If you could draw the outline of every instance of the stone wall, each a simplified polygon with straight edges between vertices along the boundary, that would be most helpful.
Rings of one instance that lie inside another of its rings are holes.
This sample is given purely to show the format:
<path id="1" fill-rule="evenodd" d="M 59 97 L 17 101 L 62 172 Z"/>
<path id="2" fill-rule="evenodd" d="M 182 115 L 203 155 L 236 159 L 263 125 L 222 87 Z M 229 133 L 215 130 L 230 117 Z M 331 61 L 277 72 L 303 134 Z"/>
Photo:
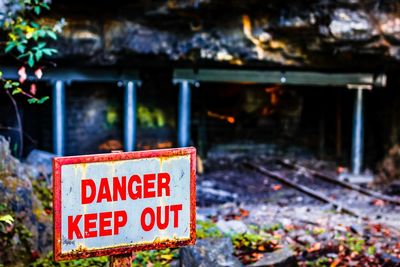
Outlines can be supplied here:
<path id="1" fill-rule="evenodd" d="M 86 154 L 104 152 L 108 152 L 115 149 L 122 149 L 123 127 L 123 88 L 119 88 L 116 84 L 73 83 L 71 86 L 67 86 L 66 91 L 66 155 Z"/>

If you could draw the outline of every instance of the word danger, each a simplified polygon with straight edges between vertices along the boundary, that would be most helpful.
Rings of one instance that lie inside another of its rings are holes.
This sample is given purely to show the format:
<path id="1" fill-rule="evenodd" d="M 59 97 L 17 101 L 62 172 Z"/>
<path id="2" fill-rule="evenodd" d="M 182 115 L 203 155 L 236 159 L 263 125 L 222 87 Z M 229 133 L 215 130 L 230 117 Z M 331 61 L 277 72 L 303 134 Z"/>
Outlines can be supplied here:
<path id="1" fill-rule="evenodd" d="M 125 176 L 109 178 L 101 178 L 98 184 L 92 179 L 85 179 L 81 180 L 81 204 L 87 204 L 133 200 L 161 197 L 169 197 L 171 193 L 170 186 L 170 174 L 165 173 L 160 173 L 144 174 L 142 177 L 136 174 L 129 177 Z M 68 239 L 72 240 L 75 236 L 78 239 L 102 236 L 118 235 L 122 227 L 126 226 L 128 219 L 125 209 L 124 210 L 108 211 L 97 213 L 91 213 L 68 216 Z M 182 209 L 182 204 L 153 207 L 144 207 L 141 213 L 140 220 L 140 225 L 144 231 L 151 231 L 155 226 L 160 230 L 165 230 L 172 222 L 173 228 L 178 228 L 179 224 L 179 213 Z"/>

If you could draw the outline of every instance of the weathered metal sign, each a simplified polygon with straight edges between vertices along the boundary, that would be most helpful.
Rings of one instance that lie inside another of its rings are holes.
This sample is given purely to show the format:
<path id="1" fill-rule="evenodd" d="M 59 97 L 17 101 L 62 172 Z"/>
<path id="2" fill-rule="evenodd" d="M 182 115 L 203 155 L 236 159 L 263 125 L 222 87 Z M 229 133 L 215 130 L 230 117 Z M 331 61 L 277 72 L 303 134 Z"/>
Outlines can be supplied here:
<path id="1" fill-rule="evenodd" d="M 58 157 L 53 160 L 54 192 L 54 256 L 56 260 L 64 260 L 105 255 L 127 254 L 132 251 L 155 249 L 188 245 L 195 243 L 195 207 L 196 203 L 195 192 L 195 148 L 178 148 L 174 149 L 65 157 Z"/>

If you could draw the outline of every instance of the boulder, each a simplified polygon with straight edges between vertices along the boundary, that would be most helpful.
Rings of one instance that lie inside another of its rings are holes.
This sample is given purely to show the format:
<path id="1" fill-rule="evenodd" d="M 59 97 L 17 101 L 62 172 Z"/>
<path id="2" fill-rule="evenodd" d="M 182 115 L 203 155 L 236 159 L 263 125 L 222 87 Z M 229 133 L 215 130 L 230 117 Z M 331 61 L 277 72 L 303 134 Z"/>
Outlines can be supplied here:
<path id="1" fill-rule="evenodd" d="M 273 252 L 263 254 L 263 256 L 259 261 L 247 266 L 256 267 L 294 267 L 298 266 L 296 258 L 292 250 L 288 247 L 284 247 Z"/>
<path id="2" fill-rule="evenodd" d="M 217 267 L 236 267 L 243 266 L 241 262 L 237 258 L 233 256 L 233 247 L 230 238 L 220 238 L 216 239 L 209 238 L 197 240 L 196 244 L 193 246 L 184 247 L 180 249 L 180 253 L 181 267 L 206 267 L 210 266 Z"/>
<path id="3" fill-rule="evenodd" d="M 219 229 L 224 233 L 229 235 L 232 234 L 237 234 L 235 233 L 242 234 L 248 232 L 248 228 L 244 222 L 237 220 L 224 221 L 226 220 L 219 220 L 216 224 Z"/>
<path id="4" fill-rule="evenodd" d="M 52 171 L 52 160 L 56 155 L 52 153 L 45 151 L 34 149 L 29 154 L 26 160 L 26 163 L 33 166 L 38 169 L 42 173 L 47 175 L 51 175 Z"/>
<path id="5" fill-rule="evenodd" d="M 32 180 L 38 181 L 38 174 L 35 167 L 22 163 L 11 155 L 10 146 L 9 142 L 2 136 L 0 136 L 0 203 L 1 215 L 6 214 L 10 214 L 14 219 L 14 223 L 4 228 L 0 228 L 0 234 L 4 234 L 4 238 L 0 241 L 0 266 L 9 264 L 27 266 L 27 262 L 33 258 L 39 253 L 46 253 L 52 249 L 52 218 L 44 208 L 43 204 L 39 197 L 33 189 Z"/>
<path id="6" fill-rule="evenodd" d="M 219 204 L 233 201 L 237 198 L 237 194 L 232 193 L 224 190 L 207 187 L 200 185 L 196 187 L 197 193 L 197 200 L 198 202 L 203 204 L 203 206 L 206 205 Z"/>

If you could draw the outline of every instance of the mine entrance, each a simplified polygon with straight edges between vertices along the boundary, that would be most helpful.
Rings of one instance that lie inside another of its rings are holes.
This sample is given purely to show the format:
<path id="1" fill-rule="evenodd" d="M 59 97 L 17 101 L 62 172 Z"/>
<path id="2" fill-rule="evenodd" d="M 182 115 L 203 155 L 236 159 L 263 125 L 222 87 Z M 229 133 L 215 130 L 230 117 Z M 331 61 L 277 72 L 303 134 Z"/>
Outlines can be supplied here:
<path id="1" fill-rule="evenodd" d="M 224 150 L 229 151 L 252 150 L 257 144 L 260 153 L 309 153 L 327 159 L 346 161 L 350 152 L 353 104 L 353 96 L 347 88 L 308 86 L 270 85 L 227 83 L 202 83 L 200 88 L 193 91 L 193 122 L 191 130 L 198 147 L 205 156 L 207 152 L 216 153 Z"/>

